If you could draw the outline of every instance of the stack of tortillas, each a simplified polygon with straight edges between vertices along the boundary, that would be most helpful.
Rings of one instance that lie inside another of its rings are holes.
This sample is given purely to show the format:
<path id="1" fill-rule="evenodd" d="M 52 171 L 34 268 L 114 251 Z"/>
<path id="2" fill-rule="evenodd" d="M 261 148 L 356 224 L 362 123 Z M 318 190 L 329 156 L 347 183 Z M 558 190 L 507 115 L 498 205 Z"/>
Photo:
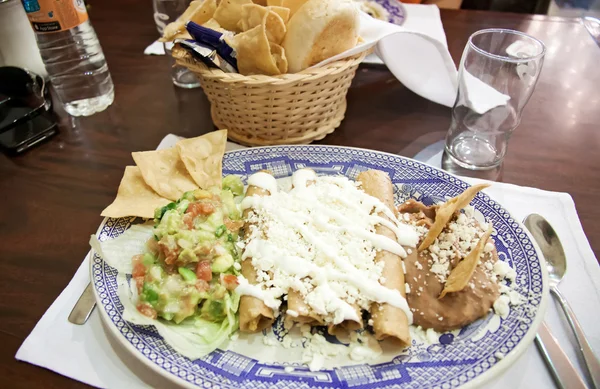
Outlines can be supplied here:
<path id="1" fill-rule="evenodd" d="M 137 152 L 131 153 L 137 166 L 127 166 L 123 177 L 119 186 L 117 196 L 113 203 L 103 210 L 101 216 L 117 218 L 128 216 L 136 216 L 146 218 L 153 218 L 155 209 L 166 205 L 179 199 L 185 192 L 200 188 L 204 189 L 216 186 L 221 186 L 222 166 L 222 160 L 225 150 L 227 138 L 227 130 L 221 130 L 212 132 L 202 136 L 178 141 L 175 147 L 162 150 Z"/>
<path id="2" fill-rule="evenodd" d="M 185 22 L 190 21 L 218 31 L 229 31 L 236 34 L 226 39 L 227 43 L 236 50 L 239 73 L 246 75 L 256 74 L 275 75 L 298 72 L 322 61 L 356 46 L 359 38 L 359 11 L 357 5 L 351 0 L 195 0 L 178 20 L 165 28 L 163 41 L 170 41 L 176 38 L 190 38 L 185 28 Z"/>

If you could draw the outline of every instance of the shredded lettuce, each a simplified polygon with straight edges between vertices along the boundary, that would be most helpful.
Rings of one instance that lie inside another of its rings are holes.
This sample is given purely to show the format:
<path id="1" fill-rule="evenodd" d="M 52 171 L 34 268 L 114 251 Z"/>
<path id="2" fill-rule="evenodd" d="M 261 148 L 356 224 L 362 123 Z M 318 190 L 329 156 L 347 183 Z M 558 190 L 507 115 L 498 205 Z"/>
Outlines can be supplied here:
<path id="1" fill-rule="evenodd" d="M 153 231 L 153 227 L 151 223 L 132 225 L 128 230 L 116 238 L 100 242 L 95 234 L 90 237 L 90 245 L 96 252 L 108 265 L 117 269 L 119 273 L 123 273 L 132 274 L 132 257 L 147 252 L 146 245 L 147 241 L 152 237 Z"/>
<path id="2" fill-rule="evenodd" d="M 130 283 L 123 274 L 119 274 L 117 279 L 118 283 L 118 292 L 120 300 L 124 307 L 123 319 L 131 323 L 141 325 L 152 325 L 169 345 L 179 353 L 193 360 L 203 357 L 223 345 L 238 328 L 239 322 L 236 313 L 239 306 L 239 297 L 235 292 L 231 295 L 227 294 L 224 299 L 227 309 L 227 316 L 220 324 L 201 319 L 197 316 L 189 318 L 178 324 L 151 319 L 143 315 L 137 310 L 134 302 L 137 301 L 137 292 L 134 282 Z"/>

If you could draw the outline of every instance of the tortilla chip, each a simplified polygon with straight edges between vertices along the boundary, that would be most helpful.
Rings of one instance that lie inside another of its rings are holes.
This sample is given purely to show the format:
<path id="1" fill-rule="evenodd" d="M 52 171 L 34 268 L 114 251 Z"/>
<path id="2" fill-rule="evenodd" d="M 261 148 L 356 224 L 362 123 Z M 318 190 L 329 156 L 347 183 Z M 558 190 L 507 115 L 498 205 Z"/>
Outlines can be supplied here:
<path id="1" fill-rule="evenodd" d="M 282 74 L 287 73 L 288 69 L 288 62 L 286 57 L 284 48 L 278 44 L 272 43 L 270 49 L 271 47 L 271 54 L 276 66 Z"/>
<path id="2" fill-rule="evenodd" d="M 448 293 L 461 291 L 468 283 L 472 276 L 475 270 L 485 246 L 493 230 L 492 225 L 490 221 L 488 229 L 480 239 L 476 246 L 451 272 L 446 281 L 445 286 L 440 295 L 439 299 L 443 298 Z"/>
<path id="3" fill-rule="evenodd" d="M 218 130 L 199 137 L 182 140 L 177 142 L 176 146 L 180 157 L 192 178 L 200 188 L 205 189 L 215 186 L 221 187 L 222 173 L 222 161 L 226 146 L 227 138 L 227 130 Z"/>
<path id="4" fill-rule="evenodd" d="M 266 5 L 269 6 L 274 6 L 283 7 L 283 0 L 266 0 Z"/>
<path id="5" fill-rule="evenodd" d="M 282 19 L 285 25 L 289 20 L 290 16 L 290 12 L 289 8 L 282 7 L 278 6 L 268 6 L 267 8 L 272 11 L 279 15 Z"/>
<path id="6" fill-rule="evenodd" d="M 292 17 L 296 11 L 308 1 L 309 0 L 283 0 L 281 6 L 285 7 L 290 9 L 290 17 Z M 267 4 L 270 5 L 272 4 Z"/>
<path id="7" fill-rule="evenodd" d="M 253 3 L 263 6 L 266 6 L 267 4 L 267 0 L 253 0 Z"/>
<path id="8" fill-rule="evenodd" d="M 153 218 L 155 209 L 167 205 L 171 201 L 161 197 L 156 193 L 145 183 L 140 170 L 137 166 L 127 166 L 119 186 L 117 196 L 113 202 L 101 212 L 101 216 L 117 218 L 129 216 L 136 216 L 146 218 Z"/>
<path id="9" fill-rule="evenodd" d="M 252 0 L 221 0 L 221 1 L 216 10 L 213 17 L 222 27 L 230 31 L 240 31 L 238 28 L 238 23 L 242 16 L 242 6 L 245 4 L 252 4 Z"/>
<path id="10" fill-rule="evenodd" d="M 237 61 L 239 73 L 245 75 L 259 74 L 266 75 L 278 75 L 287 72 L 287 62 L 283 48 L 278 45 L 269 43 L 267 36 L 264 23 L 245 32 L 238 34 L 226 41 L 237 51 Z"/>
<path id="11" fill-rule="evenodd" d="M 208 20 L 212 19 L 215 12 L 217 8 L 217 0 L 203 0 L 201 6 L 190 16 L 188 20 L 200 25 L 205 24 Z"/>
<path id="12" fill-rule="evenodd" d="M 172 38 L 173 40 L 178 39 L 193 39 L 187 30 L 185 31 L 183 31 L 177 34 Z"/>
<path id="13" fill-rule="evenodd" d="M 185 192 L 198 188 L 187 171 L 183 162 L 179 157 L 179 153 L 176 148 L 170 148 L 162 150 L 139 152 L 132 152 L 133 158 L 140 170 L 146 184 L 162 197 L 175 201 L 179 199 Z"/>
<path id="14" fill-rule="evenodd" d="M 168 24 L 163 31 L 163 36 L 159 40 L 162 42 L 167 42 L 176 39 L 178 34 L 186 32 L 185 23 L 192 21 L 198 24 L 203 24 L 212 18 L 217 7 L 216 0 L 196 0 L 191 2 L 185 12 L 173 22 Z"/>
<path id="15" fill-rule="evenodd" d="M 432 244 L 433 244 L 452 217 L 455 212 L 467 206 L 474 198 L 478 192 L 489 186 L 489 184 L 479 184 L 468 188 L 461 194 L 440 205 L 437 209 L 434 223 L 423 240 L 418 248 L 418 251 L 422 251 L 428 248 Z"/>
<path id="16" fill-rule="evenodd" d="M 238 27 L 243 31 L 247 31 L 262 24 L 264 25 L 269 42 L 280 44 L 285 36 L 286 30 L 285 24 L 282 18 L 276 13 L 264 7 L 254 4 L 247 4 L 242 7 L 242 17 L 239 22 Z"/>
<path id="17" fill-rule="evenodd" d="M 226 30 L 222 28 L 216 20 L 211 18 L 211 19 L 204 23 L 202 26 L 208 28 L 221 32 L 225 32 Z"/>

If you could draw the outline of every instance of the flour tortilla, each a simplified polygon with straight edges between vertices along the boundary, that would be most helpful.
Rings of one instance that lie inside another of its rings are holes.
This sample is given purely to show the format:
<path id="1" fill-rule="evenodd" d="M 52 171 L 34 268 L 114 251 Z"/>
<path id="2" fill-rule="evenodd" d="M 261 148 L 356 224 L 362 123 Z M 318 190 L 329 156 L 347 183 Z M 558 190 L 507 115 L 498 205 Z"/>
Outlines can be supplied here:
<path id="1" fill-rule="evenodd" d="M 155 192 L 145 183 L 140 170 L 137 166 L 127 166 L 119 186 L 117 196 L 113 202 L 101 212 L 101 216 L 106 217 L 118 218 L 129 216 L 134 216 L 146 218 L 153 218 L 155 209 L 167 205 L 171 201 L 160 196 Z"/>
<path id="2" fill-rule="evenodd" d="M 359 12 L 355 3 L 351 0 L 308 0 L 295 12 L 291 9 L 291 18 L 287 25 L 287 32 L 283 41 L 282 45 L 286 53 L 290 73 L 295 73 L 301 71 L 326 59 L 343 52 L 356 46 L 359 36 Z"/>
<path id="3" fill-rule="evenodd" d="M 162 197 L 175 201 L 179 199 L 184 193 L 198 188 L 186 168 L 182 160 L 180 159 L 178 150 L 175 147 L 167 149 L 154 151 L 136 152 L 132 153 L 133 158 L 140 170 L 146 184 Z"/>
<path id="4" fill-rule="evenodd" d="M 195 182 L 200 188 L 205 189 L 215 186 L 221 187 L 222 173 L 222 161 L 226 146 L 227 138 L 227 130 L 218 130 L 199 137 L 181 140 L 176 145 L 180 158 L 183 162 L 187 171 Z"/>

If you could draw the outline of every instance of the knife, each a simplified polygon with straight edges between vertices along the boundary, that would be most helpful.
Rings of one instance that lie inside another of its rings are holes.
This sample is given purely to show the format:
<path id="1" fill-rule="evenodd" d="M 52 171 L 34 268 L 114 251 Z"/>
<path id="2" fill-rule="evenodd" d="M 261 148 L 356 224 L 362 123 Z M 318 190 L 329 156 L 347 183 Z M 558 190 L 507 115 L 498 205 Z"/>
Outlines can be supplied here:
<path id="1" fill-rule="evenodd" d="M 556 339 L 550 331 L 545 322 L 542 322 L 535 339 L 536 344 L 545 361 L 547 366 L 551 373 L 558 388 L 563 389 L 589 389 L 562 349 Z"/>
<path id="2" fill-rule="evenodd" d="M 69 322 L 79 325 L 83 325 L 87 321 L 91 314 L 96 304 L 92 285 L 90 282 L 84 291 L 79 298 L 68 317 Z"/>

